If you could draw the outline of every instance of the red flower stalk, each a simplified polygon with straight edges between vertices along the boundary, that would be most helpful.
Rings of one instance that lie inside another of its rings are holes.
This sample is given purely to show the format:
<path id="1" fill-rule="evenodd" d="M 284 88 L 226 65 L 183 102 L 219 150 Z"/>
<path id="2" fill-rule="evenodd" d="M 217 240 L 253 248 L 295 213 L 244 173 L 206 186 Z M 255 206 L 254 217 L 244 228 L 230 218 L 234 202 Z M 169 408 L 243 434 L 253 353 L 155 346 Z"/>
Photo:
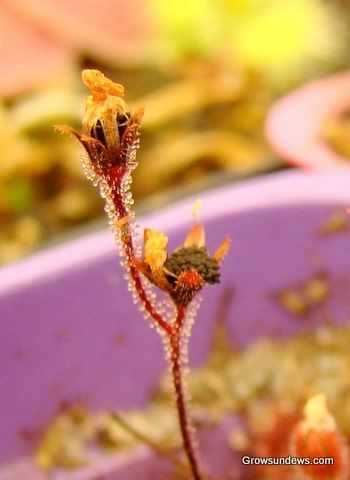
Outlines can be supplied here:
<path id="1" fill-rule="evenodd" d="M 139 145 L 139 130 L 143 113 L 142 107 L 133 113 L 123 98 L 124 87 L 109 80 L 98 70 L 85 70 L 82 74 L 83 83 L 93 92 L 86 100 L 86 111 L 83 121 L 82 135 L 69 126 L 55 126 L 60 131 L 73 134 L 83 146 L 82 160 L 84 172 L 95 185 L 99 185 L 101 194 L 106 200 L 105 209 L 109 216 L 111 227 L 122 255 L 123 263 L 129 274 L 129 284 L 139 299 L 147 316 L 150 316 L 167 339 L 167 352 L 170 346 L 170 359 L 175 397 L 183 443 L 193 478 L 197 480 L 202 479 L 195 452 L 191 421 L 188 411 L 187 400 L 182 371 L 186 359 L 185 352 L 191 324 L 194 318 L 194 310 L 188 312 L 188 307 L 198 292 L 207 284 L 218 283 L 220 278 L 220 262 L 230 247 L 228 236 L 211 258 L 206 250 L 204 229 L 199 220 L 192 228 L 183 245 L 169 256 L 166 250 L 168 239 L 165 235 L 155 230 L 144 229 L 144 253 L 141 257 L 140 248 L 134 245 L 135 234 L 133 222 L 134 212 L 130 209 L 133 202 L 129 187 L 132 181 L 131 173 L 136 166 L 136 152 Z M 172 309 L 172 317 L 161 314 L 152 291 L 153 286 L 166 293 L 172 302 L 164 301 L 162 305 Z"/>

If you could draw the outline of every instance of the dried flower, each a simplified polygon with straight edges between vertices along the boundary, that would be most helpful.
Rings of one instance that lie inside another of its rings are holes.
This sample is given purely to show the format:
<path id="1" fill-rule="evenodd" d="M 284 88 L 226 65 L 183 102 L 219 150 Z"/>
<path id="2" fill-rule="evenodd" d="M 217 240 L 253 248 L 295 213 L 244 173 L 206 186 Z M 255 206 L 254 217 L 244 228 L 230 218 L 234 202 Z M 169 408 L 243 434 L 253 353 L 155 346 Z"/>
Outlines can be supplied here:
<path id="1" fill-rule="evenodd" d="M 134 168 L 135 154 L 139 133 L 138 133 L 144 109 L 140 108 L 132 115 L 130 108 L 123 99 L 124 87 L 110 80 L 97 70 L 83 70 L 82 77 L 84 84 L 91 90 L 92 95 L 86 98 L 86 112 L 83 120 L 82 135 L 72 128 L 67 126 L 56 126 L 57 129 L 63 132 L 70 133 L 77 137 L 85 149 L 90 160 L 89 166 L 95 174 L 108 178 L 112 181 L 121 180 L 120 171 L 125 171 L 127 166 L 132 169 Z"/>
<path id="2" fill-rule="evenodd" d="M 229 239 L 227 236 L 222 244 L 211 258 L 205 246 L 205 233 L 202 224 L 195 224 L 190 231 L 184 242 L 183 246 L 178 248 L 169 257 L 166 248 L 169 239 L 162 233 L 155 230 L 145 229 L 144 234 L 144 257 L 141 262 L 135 259 L 136 265 L 147 278 L 160 289 L 168 293 L 176 304 L 185 306 L 189 304 L 196 294 L 201 290 L 205 283 L 210 284 L 220 283 L 220 261 L 227 252 L 229 247 Z"/>

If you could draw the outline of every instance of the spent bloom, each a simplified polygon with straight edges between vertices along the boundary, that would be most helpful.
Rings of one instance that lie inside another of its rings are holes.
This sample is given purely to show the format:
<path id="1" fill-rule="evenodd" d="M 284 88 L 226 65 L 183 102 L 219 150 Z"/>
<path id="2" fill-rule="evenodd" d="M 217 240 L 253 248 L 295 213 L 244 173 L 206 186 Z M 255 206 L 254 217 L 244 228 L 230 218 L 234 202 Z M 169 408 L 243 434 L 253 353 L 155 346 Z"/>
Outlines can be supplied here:
<path id="1" fill-rule="evenodd" d="M 197 293 L 202 289 L 205 284 L 212 284 L 219 283 L 220 279 L 220 262 L 228 250 L 230 241 L 228 237 L 225 238 L 221 245 L 211 258 L 205 245 L 205 232 L 202 224 L 196 223 L 191 229 L 185 240 L 183 245 L 175 250 L 170 256 L 166 249 L 168 241 L 168 237 L 156 230 L 144 229 L 144 257 L 142 261 L 134 260 L 140 271 L 154 284 L 161 290 L 169 294 L 176 305 L 188 305 Z"/>
<path id="2" fill-rule="evenodd" d="M 83 82 L 91 91 L 92 95 L 88 96 L 86 100 L 86 109 L 82 124 L 82 135 L 69 126 L 56 126 L 60 131 L 71 133 L 77 137 L 85 149 L 91 162 L 90 166 L 94 174 L 104 177 L 111 181 L 120 179 L 120 171 L 125 163 L 131 164 L 135 156 L 134 151 L 138 137 L 138 133 L 144 109 L 139 109 L 133 114 L 123 98 L 125 87 L 110 80 L 97 70 L 83 70 L 82 75 Z"/>

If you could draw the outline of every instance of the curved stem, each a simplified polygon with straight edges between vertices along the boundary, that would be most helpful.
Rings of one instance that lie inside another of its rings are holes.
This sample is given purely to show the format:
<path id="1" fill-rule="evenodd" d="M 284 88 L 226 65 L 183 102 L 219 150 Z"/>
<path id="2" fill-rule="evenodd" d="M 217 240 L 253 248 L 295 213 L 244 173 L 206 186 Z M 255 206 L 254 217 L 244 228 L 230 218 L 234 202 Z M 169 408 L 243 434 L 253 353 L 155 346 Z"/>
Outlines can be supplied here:
<path id="1" fill-rule="evenodd" d="M 143 284 L 140 273 L 133 263 L 134 247 L 130 228 L 128 225 L 128 234 L 123 239 L 123 245 L 126 257 L 126 258 L 133 284 L 142 304 L 143 304 L 146 310 L 161 329 L 165 331 L 167 335 L 171 335 L 173 330 L 172 326 L 168 324 L 156 310 L 149 298 Z M 122 194 L 116 191 L 113 200 L 114 205 L 116 209 L 119 218 L 125 218 L 129 213 L 125 205 Z"/>
<path id="2" fill-rule="evenodd" d="M 181 345 L 181 337 L 182 329 L 186 315 L 186 307 L 178 307 L 176 320 L 174 325 L 175 327 L 173 334 L 169 336 L 169 340 L 171 349 L 171 367 L 175 394 L 175 398 L 184 449 L 188 459 L 193 478 L 196 480 L 201 480 L 202 478 L 199 469 L 198 461 L 196 457 L 194 443 L 192 435 L 193 427 L 188 410 L 186 396 L 184 389 L 184 383 L 182 374 Z"/>
<path id="3" fill-rule="evenodd" d="M 139 272 L 129 259 L 128 260 L 130 269 L 130 273 L 136 290 L 142 303 L 147 311 L 159 326 L 170 336 L 173 330 L 172 326 L 167 323 L 158 313 L 149 299 L 146 292 L 145 292 L 144 288 Z"/>

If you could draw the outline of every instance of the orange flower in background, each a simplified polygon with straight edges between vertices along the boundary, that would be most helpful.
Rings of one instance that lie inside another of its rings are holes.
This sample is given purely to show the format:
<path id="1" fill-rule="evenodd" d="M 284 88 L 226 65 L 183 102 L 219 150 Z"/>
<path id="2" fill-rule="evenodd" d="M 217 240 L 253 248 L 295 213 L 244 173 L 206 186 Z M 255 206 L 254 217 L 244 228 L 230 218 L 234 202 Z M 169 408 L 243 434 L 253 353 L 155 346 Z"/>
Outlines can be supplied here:
<path id="1" fill-rule="evenodd" d="M 77 59 L 77 53 L 87 54 L 94 58 L 105 60 L 112 64 L 129 64 L 143 58 L 146 46 L 146 40 L 150 27 L 150 17 L 146 3 L 142 0 L 130 0 L 126 3 L 122 0 L 30 0 L 2 0 L 0 7 L 0 59 L 1 65 L 0 96 L 13 96 L 66 74 Z"/>
<path id="2" fill-rule="evenodd" d="M 160 289 L 170 295 L 175 304 L 184 306 L 188 305 L 198 292 L 202 289 L 205 284 L 214 284 L 220 282 L 220 262 L 229 249 L 230 240 L 227 236 L 221 245 L 211 258 L 205 246 L 205 234 L 204 227 L 200 224 L 195 224 L 192 228 L 187 236 L 183 246 L 176 249 L 169 257 L 166 248 L 169 239 L 162 233 L 155 230 L 144 229 L 144 257 L 141 262 L 136 259 L 134 261 L 136 265 L 145 276 Z"/>
<path id="3" fill-rule="evenodd" d="M 310 458 L 311 464 L 298 465 L 299 472 L 305 479 L 344 480 L 349 478 L 349 451 L 345 441 L 338 431 L 334 418 L 328 411 L 326 403 L 326 398 L 324 394 L 319 394 L 309 399 L 304 408 L 304 420 L 298 423 L 292 438 L 292 454 L 300 458 Z"/>

